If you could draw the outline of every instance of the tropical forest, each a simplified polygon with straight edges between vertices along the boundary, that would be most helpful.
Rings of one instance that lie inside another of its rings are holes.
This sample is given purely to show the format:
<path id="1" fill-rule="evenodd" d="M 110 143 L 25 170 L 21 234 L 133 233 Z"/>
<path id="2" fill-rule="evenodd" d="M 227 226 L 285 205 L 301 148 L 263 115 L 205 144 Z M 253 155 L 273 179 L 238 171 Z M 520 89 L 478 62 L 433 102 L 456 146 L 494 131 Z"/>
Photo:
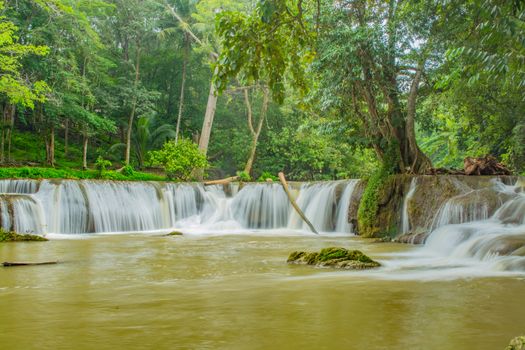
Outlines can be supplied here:
<path id="1" fill-rule="evenodd" d="M 525 286 L 525 1 L 519 0 L 0 0 L 0 317 L 1 349 L 419 349 L 462 350 L 525 349 L 525 324 L 522 297 Z"/>

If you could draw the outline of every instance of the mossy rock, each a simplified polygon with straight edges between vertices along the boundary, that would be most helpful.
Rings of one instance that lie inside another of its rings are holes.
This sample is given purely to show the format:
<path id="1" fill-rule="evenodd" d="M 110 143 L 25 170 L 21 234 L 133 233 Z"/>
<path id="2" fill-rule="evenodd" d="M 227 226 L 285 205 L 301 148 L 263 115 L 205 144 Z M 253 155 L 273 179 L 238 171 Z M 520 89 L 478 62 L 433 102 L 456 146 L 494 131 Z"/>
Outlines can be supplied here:
<path id="1" fill-rule="evenodd" d="M 525 336 L 520 336 L 511 340 L 510 344 L 507 346 L 505 350 L 525 350 Z"/>
<path id="2" fill-rule="evenodd" d="M 0 230 L 0 242 L 17 242 L 38 241 L 49 241 L 46 238 L 38 235 L 28 234 L 20 234 L 12 231 L 8 231 Z"/>
<path id="3" fill-rule="evenodd" d="M 173 231 L 165 235 L 168 236 L 182 236 L 183 234 L 182 232 L 178 231 Z"/>
<path id="4" fill-rule="evenodd" d="M 323 248 L 320 252 L 312 252 L 296 251 L 290 254 L 287 260 L 288 263 L 293 264 L 302 264 L 320 266 L 324 266 L 345 269 L 365 269 L 379 267 L 379 263 L 373 260 L 358 250 L 350 250 L 338 247 Z"/>

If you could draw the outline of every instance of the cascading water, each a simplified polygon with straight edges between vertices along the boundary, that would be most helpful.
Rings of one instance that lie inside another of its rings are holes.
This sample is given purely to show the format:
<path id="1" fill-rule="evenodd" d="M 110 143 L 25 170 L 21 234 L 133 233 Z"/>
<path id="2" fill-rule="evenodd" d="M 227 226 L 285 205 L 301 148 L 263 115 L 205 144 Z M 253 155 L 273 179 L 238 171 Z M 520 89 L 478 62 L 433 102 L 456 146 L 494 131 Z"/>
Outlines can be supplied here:
<path id="1" fill-rule="evenodd" d="M 463 209 L 453 208 L 447 203 L 439 213 L 436 227 L 429 236 L 422 252 L 457 260 L 472 260 L 486 263 L 496 270 L 525 270 L 525 193 L 521 185 L 506 185 L 498 181 L 494 185 L 492 190 L 504 199 L 492 215 L 489 215 L 489 208 L 485 201 L 473 206 L 469 200 Z M 469 196 L 474 197 L 474 202 L 484 200 L 475 191 L 454 198 L 464 199 Z"/>
<path id="2" fill-rule="evenodd" d="M 401 231 L 400 233 L 403 234 L 408 233 L 410 230 L 410 224 L 408 208 L 408 204 L 409 202 L 412 198 L 416 190 L 417 186 L 417 179 L 415 176 L 411 181 L 409 189 L 404 199 L 403 204 L 402 218 Z"/>
<path id="3" fill-rule="evenodd" d="M 298 205 L 317 230 L 324 232 L 336 231 L 339 232 L 351 232 L 351 226 L 348 221 L 348 209 L 353 191 L 358 180 L 351 180 L 349 181 L 340 181 L 313 183 L 306 183 L 301 186 L 297 200 Z M 292 211 L 288 221 L 288 227 L 297 229 L 308 230 L 308 226 L 295 211 Z"/>
<path id="4" fill-rule="evenodd" d="M 278 228 L 303 229 L 302 224 L 294 221 L 294 212 L 289 203 L 285 193 L 279 184 L 249 184 L 239 189 L 237 184 L 208 186 L 204 187 L 200 184 L 179 184 L 169 183 L 74 180 L 0 180 L 0 188 L 5 194 L 0 194 L 0 216 L 2 227 L 22 232 L 74 234 L 82 233 L 125 232 L 139 232 L 197 227 L 208 230 L 274 229 Z M 348 222 L 348 208 L 351 196 L 357 180 L 319 183 L 302 187 L 298 201 L 320 231 L 337 232 L 351 233 L 351 228 Z"/>

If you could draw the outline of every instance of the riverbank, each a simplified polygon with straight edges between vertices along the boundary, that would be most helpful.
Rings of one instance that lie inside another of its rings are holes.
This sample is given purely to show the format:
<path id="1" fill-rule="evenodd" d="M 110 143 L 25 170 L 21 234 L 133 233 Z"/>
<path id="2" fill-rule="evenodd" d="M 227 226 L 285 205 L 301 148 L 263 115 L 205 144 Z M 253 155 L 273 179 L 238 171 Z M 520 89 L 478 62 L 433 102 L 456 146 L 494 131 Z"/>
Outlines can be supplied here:
<path id="1" fill-rule="evenodd" d="M 133 171 L 126 173 L 113 170 L 97 171 L 99 170 L 79 170 L 67 168 L 61 169 L 38 167 L 7 167 L 3 168 L 0 168 L 0 179 L 73 179 L 77 180 L 88 179 L 97 179 L 121 181 L 167 181 L 167 177 L 145 172 Z"/>

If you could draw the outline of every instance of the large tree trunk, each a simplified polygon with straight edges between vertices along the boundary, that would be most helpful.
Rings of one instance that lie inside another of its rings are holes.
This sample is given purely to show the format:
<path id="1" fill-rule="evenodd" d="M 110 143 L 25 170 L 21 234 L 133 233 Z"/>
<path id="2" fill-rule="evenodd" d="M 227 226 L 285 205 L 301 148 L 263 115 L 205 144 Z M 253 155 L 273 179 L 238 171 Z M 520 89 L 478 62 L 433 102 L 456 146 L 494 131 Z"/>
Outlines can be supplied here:
<path id="1" fill-rule="evenodd" d="M 211 82 L 206 111 L 199 141 L 199 149 L 206 155 L 207 153 L 211 132 L 215 113 L 218 96 L 213 82 Z M 216 73 L 218 68 L 216 68 L 214 73 Z"/>
<path id="2" fill-rule="evenodd" d="M 406 132 L 405 136 L 406 140 L 406 156 L 405 163 L 408 168 L 408 172 L 415 174 L 425 173 L 427 170 L 433 166 L 430 160 L 420 149 L 417 144 L 415 130 L 415 124 L 416 104 L 418 91 L 423 68 L 423 63 L 420 63 L 413 79 L 409 93 L 407 104 Z"/>
<path id="3" fill-rule="evenodd" d="M 184 51 L 183 66 L 181 83 L 181 87 L 179 103 L 178 115 L 176 127 L 175 143 L 177 144 L 179 136 L 181 120 L 182 116 L 184 99 L 184 94 L 186 78 L 186 74 L 188 61 L 189 51 L 189 40 L 188 35 L 189 34 L 185 33 L 185 46 Z"/>
<path id="4" fill-rule="evenodd" d="M 263 94 L 263 101 L 259 118 L 258 124 L 256 129 L 254 128 L 253 123 L 253 114 L 249 98 L 248 89 L 244 89 L 244 96 L 245 102 L 247 109 L 248 123 L 250 131 L 252 135 L 252 141 L 250 149 L 249 157 L 244 168 L 244 172 L 251 175 L 253 164 L 255 157 L 258 140 L 264 121 L 266 117 L 269 100 L 269 94 L 267 88 L 263 86 L 262 90 Z"/>
<path id="5" fill-rule="evenodd" d="M 131 143 L 131 139 L 133 122 L 135 117 L 136 107 L 138 101 L 137 93 L 137 89 L 140 77 L 140 52 L 141 54 L 140 41 L 137 45 L 136 59 L 135 68 L 134 93 L 132 102 L 131 111 L 129 116 L 128 121 L 126 136 L 125 163 L 125 165 L 129 165 L 130 163 Z"/>

